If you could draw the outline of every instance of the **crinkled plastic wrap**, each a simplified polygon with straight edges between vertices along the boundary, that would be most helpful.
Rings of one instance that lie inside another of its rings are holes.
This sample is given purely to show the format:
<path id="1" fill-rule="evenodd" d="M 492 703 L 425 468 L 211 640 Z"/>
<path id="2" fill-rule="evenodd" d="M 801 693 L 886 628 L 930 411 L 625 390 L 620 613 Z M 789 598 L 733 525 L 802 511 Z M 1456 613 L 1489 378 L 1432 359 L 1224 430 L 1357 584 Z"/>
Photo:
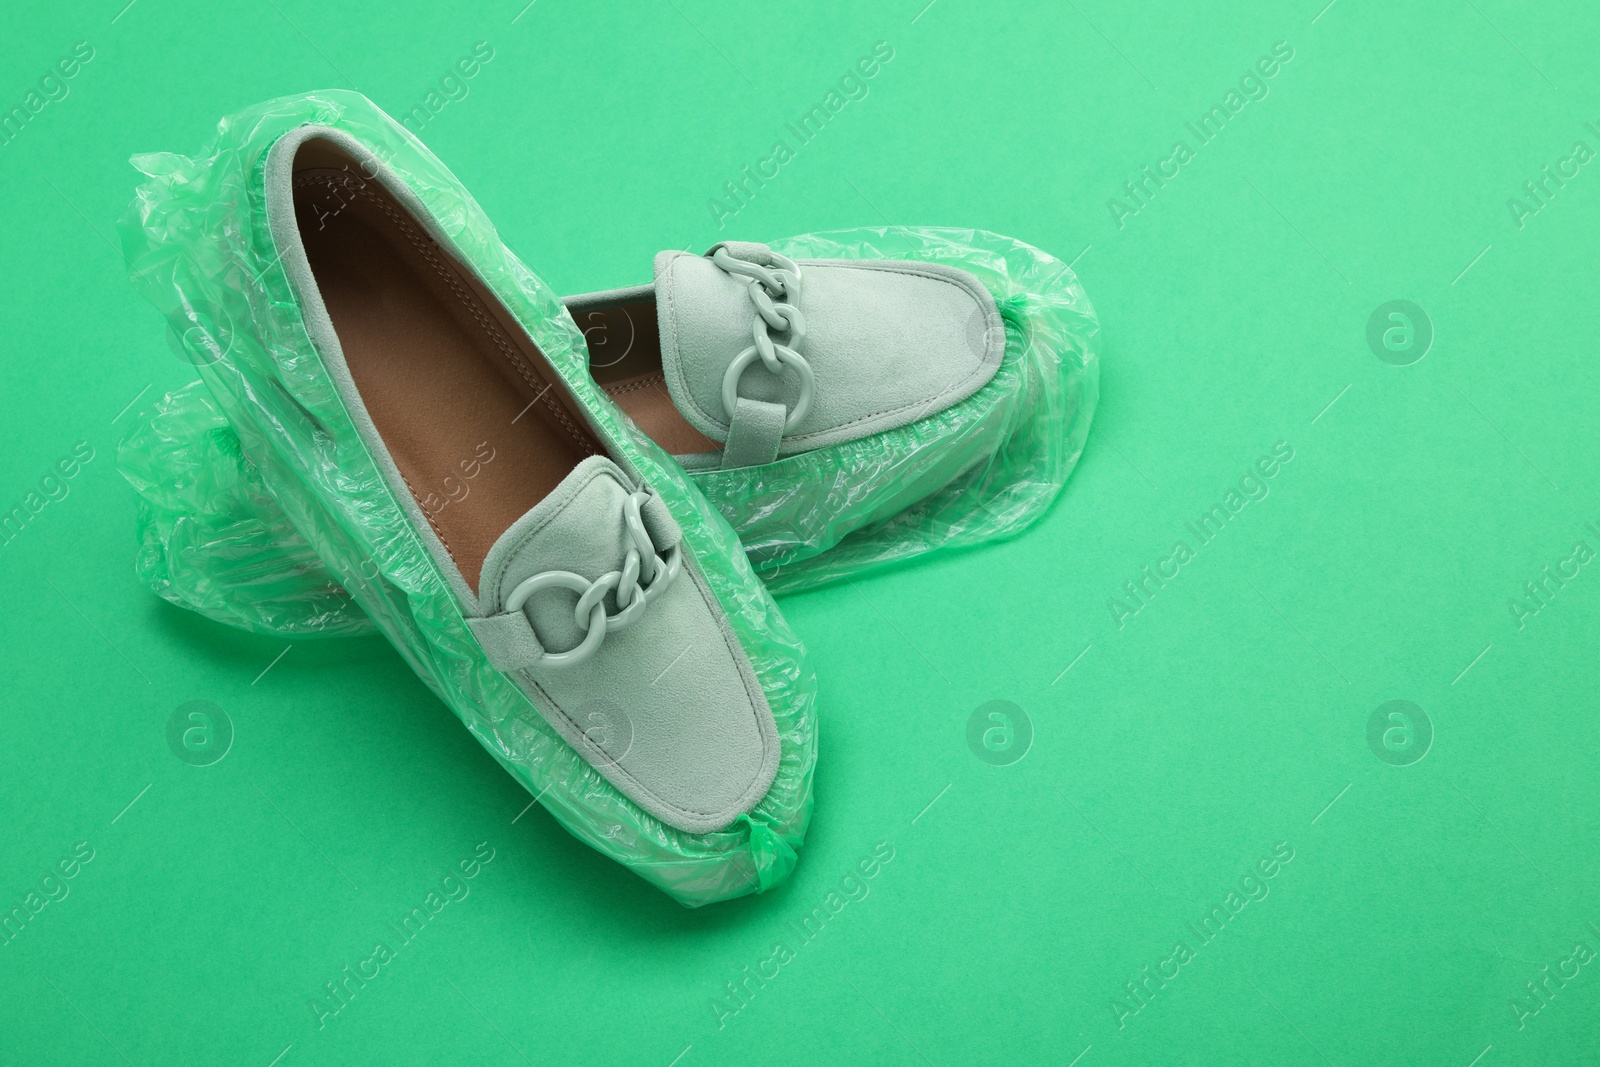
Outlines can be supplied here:
<path id="1" fill-rule="evenodd" d="M 237 435 L 201 381 L 161 398 L 151 419 L 137 423 L 118 449 L 118 468 L 139 493 L 136 573 L 141 582 L 166 600 L 212 619 L 257 633 L 288 637 L 334 637 L 376 633 L 376 626 L 341 586 L 267 490 L 258 471 L 241 449 Z"/>
<path id="2" fill-rule="evenodd" d="M 667 455 L 624 422 L 587 376 L 582 338 L 552 292 L 505 248 L 487 219 L 453 175 L 410 134 L 359 93 L 328 91 L 270 101 L 223 120 L 216 141 L 193 158 L 166 153 L 135 156 L 134 165 L 146 176 L 121 230 L 134 282 L 159 308 L 197 366 L 216 409 L 231 425 L 260 485 L 331 574 L 488 750 L 573 834 L 692 907 L 769 888 L 790 873 L 809 817 L 816 746 L 816 686 L 799 642 L 752 571 L 732 531 Z M 366 450 L 306 330 L 265 222 L 262 170 L 268 148 L 279 136 L 303 124 L 325 125 L 355 135 L 405 180 L 556 369 L 669 506 L 768 696 L 782 745 L 777 778 L 759 805 L 724 831 L 695 835 L 669 828 L 623 796 L 555 732 L 511 680 L 489 666 L 463 623 L 458 605 Z M 169 579 L 174 567 L 186 566 L 181 539 L 148 530 L 162 515 L 140 473 L 173 436 L 159 427 L 130 443 L 123 462 L 146 499 L 146 555 L 154 543 L 161 562 L 142 566 L 147 576 L 165 567 L 174 598 L 207 602 L 205 579 Z M 162 414 L 208 421 L 216 432 L 214 416 L 169 398 Z M 244 470 L 226 446 L 212 458 Z M 258 514 L 259 531 L 277 528 Z M 234 499 L 258 501 L 250 488 Z M 181 470 L 192 462 L 169 454 Z"/>
<path id="3" fill-rule="evenodd" d="M 797 455 L 764 466 L 693 473 L 696 483 L 732 523 L 761 575 L 776 593 L 806 588 L 936 549 L 963 546 L 1016 533 L 1040 516 L 1060 491 L 1082 452 L 1098 394 L 1097 321 L 1086 295 L 1068 265 L 1030 246 L 984 230 L 884 227 L 813 234 L 771 243 L 772 249 L 793 259 L 876 259 L 934 261 L 973 273 L 993 294 L 1006 328 L 1005 358 L 988 385 L 958 404 L 896 430 Z"/>
<path id="4" fill-rule="evenodd" d="M 887 227 L 805 235 L 772 245 L 791 258 L 917 259 L 953 264 L 976 275 L 993 293 L 1007 330 L 1005 358 L 990 383 L 967 400 L 901 429 L 752 468 L 696 471 L 690 476 L 733 526 L 758 570 L 773 591 L 798 590 L 938 548 L 967 545 L 1016 533 L 1037 518 L 1057 495 L 1082 452 L 1097 398 L 1096 318 L 1082 287 L 1066 264 L 1028 245 L 984 230 Z M 292 637 L 310 633 L 324 610 L 330 631 L 360 632 L 350 601 L 328 602 L 331 578 L 292 526 L 276 519 L 269 495 L 234 495 L 216 504 L 215 520 L 186 531 L 182 511 L 163 507 L 162 468 L 178 472 L 215 462 L 224 481 L 247 479 L 241 451 L 224 447 L 215 413 L 184 390 L 165 399 L 159 409 L 164 455 L 126 447 L 121 459 L 148 500 L 144 530 L 146 553 L 166 567 L 141 567 L 141 575 L 162 595 L 222 621 Z M 259 530 L 282 537 L 260 541 L 264 558 L 259 570 L 244 575 L 234 554 Z M 222 520 L 227 506 L 234 506 L 238 532 Z M 196 455 L 183 456 L 186 437 Z"/>

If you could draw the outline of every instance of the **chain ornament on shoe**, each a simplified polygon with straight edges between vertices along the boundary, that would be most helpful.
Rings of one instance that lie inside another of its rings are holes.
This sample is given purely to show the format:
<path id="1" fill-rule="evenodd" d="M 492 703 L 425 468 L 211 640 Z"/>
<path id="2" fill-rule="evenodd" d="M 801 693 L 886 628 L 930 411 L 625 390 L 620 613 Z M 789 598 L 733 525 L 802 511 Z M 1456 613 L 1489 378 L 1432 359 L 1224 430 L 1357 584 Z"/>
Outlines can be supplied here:
<path id="1" fill-rule="evenodd" d="M 749 406 L 778 407 L 740 397 L 738 388 L 743 375 L 758 359 L 768 373 L 779 377 L 787 367 L 798 374 L 801 392 L 793 407 L 784 415 L 779 435 L 792 431 L 807 415 L 815 394 L 815 378 L 812 368 L 799 350 L 807 332 L 806 320 L 798 305 L 803 277 L 798 265 L 783 255 L 767 252 L 779 265 L 776 269 L 735 257 L 724 245 L 712 252 L 713 263 L 725 272 L 747 281 L 749 297 L 757 312 L 752 329 L 752 344 L 739 353 L 726 369 L 722 385 L 722 402 L 730 423 L 730 446 L 740 434 L 741 413 Z M 775 455 L 777 443 L 769 431 L 763 434 L 767 448 Z M 772 331 L 787 335 L 783 341 L 773 340 Z"/>
<path id="2" fill-rule="evenodd" d="M 632 545 L 628 548 L 622 570 L 610 571 L 591 581 L 571 571 L 547 571 L 536 574 L 517 585 L 505 601 L 506 612 L 520 612 L 532 596 L 547 589 L 565 589 L 580 595 L 574 612 L 578 627 L 586 633 L 579 645 L 563 653 L 545 653 L 539 661 L 541 666 L 570 667 L 586 662 L 597 652 L 608 632 L 621 631 L 638 622 L 648 607 L 677 579 L 682 567 L 682 547 L 674 544 L 663 561 L 644 525 L 640 507 L 650 498 L 645 492 L 634 492 L 625 500 L 623 516 Z M 613 593 L 620 610 L 613 615 L 606 612 L 605 598 Z"/>

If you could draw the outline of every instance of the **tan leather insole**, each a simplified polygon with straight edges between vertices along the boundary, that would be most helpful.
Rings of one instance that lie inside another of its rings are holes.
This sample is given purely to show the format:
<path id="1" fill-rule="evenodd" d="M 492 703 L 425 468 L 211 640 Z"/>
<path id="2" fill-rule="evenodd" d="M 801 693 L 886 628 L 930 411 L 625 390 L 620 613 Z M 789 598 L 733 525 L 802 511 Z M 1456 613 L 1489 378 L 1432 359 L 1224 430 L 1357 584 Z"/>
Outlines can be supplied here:
<path id="1" fill-rule="evenodd" d="M 703 435 L 684 419 L 670 397 L 664 378 L 655 302 L 636 302 L 599 307 L 578 312 L 574 317 L 587 342 L 591 374 L 607 394 L 634 420 L 643 431 L 673 455 L 720 451 L 721 446 Z"/>
<path id="2" fill-rule="evenodd" d="M 413 495 L 470 585 L 477 588 L 485 555 L 498 537 L 558 484 L 580 460 L 602 450 L 541 354 L 503 306 L 423 230 L 380 185 L 363 179 L 354 165 L 299 168 L 308 153 L 302 148 L 294 181 L 297 220 L 310 264 L 356 386 L 378 432 Z M 308 157 L 312 163 L 331 162 L 326 144 Z"/>

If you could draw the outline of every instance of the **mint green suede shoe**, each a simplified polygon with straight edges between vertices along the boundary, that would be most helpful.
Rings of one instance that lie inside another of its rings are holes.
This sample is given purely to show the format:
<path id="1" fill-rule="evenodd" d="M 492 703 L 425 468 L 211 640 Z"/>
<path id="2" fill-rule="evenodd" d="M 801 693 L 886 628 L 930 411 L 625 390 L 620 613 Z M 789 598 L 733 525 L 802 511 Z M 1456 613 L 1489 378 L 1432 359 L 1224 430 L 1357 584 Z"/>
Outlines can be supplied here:
<path id="1" fill-rule="evenodd" d="M 738 534 L 759 574 L 775 593 L 801 589 L 919 554 L 1004 537 L 1025 528 L 1054 501 L 1081 453 L 1097 397 L 1096 320 L 1084 292 L 1067 265 L 1026 244 L 983 231 L 890 227 L 801 236 L 771 245 L 721 245 L 702 258 L 676 252 L 657 256 L 655 283 L 565 301 L 587 343 L 589 372 L 639 430 L 671 452 Z M 160 400 L 155 418 L 125 441 L 118 463 L 142 493 L 139 576 L 163 597 L 225 623 L 285 637 L 332 636 L 363 630 L 362 614 L 280 516 L 221 412 L 201 390 L 190 387 Z M 435 489 L 432 507 L 470 491 L 470 479 L 460 474 Z M 774 375 L 766 363 L 763 332 L 779 369 Z M 799 300 L 789 300 L 790 275 L 798 277 Z M 745 415 L 737 433 L 729 410 Z"/>
<path id="2" fill-rule="evenodd" d="M 549 290 L 508 251 L 461 184 L 410 135 L 359 94 L 333 91 L 271 101 L 224 120 L 216 143 L 194 159 L 162 153 L 134 160 L 147 177 L 123 233 L 135 281 L 167 315 L 172 330 L 199 354 L 204 392 L 249 459 L 251 500 L 282 509 L 270 522 L 305 542 L 294 563 L 305 570 L 314 558 L 504 767 L 575 835 L 691 906 L 770 888 L 790 872 L 809 817 L 815 750 L 815 684 L 800 647 L 724 521 L 673 459 L 625 420 L 587 374 L 580 334 Z"/>

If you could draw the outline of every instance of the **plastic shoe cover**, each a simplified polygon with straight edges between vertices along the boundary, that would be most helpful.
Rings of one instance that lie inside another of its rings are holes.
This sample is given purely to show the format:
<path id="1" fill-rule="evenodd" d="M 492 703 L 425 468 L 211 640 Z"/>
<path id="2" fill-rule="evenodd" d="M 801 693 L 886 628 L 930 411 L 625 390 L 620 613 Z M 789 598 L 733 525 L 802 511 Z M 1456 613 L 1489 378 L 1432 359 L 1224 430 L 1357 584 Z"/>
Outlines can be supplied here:
<path id="1" fill-rule="evenodd" d="M 966 546 L 1015 534 L 1037 519 L 1060 492 L 1082 452 L 1097 399 L 1096 318 L 1081 285 L 1066 264 L 1022 242 L 980 230 L 886 227 L 806 235 L 772 244 L 791 259 L 924 259 L 958 266 L 980 278 L 995 298 L 1007 331 L 1004 361 L 988 385 L 961 403 L 897 430 L 748 468 L 696 470 L 690 475 L 736 530 L 759 573 L 775 593 L 799 590 L 939 549 Z M 151 425 L 134 431 L 120 450 L 118 464 L 141 494 L 139 576 L 159 595 L 224 623 L 287 637 L 351 634 L 372 629 L 274 503 L 215 403 L 198 383 L 162 398 Z M 221 491 L 201 498 L 196 483 L 208 477 Z M 931 442 L 951 461 L 942 466 L 928 463 Z"/>
<path id="2" fill-rule="evenodd" d="M 135 157 L 135 166 L 147 176 L 121 229 L 134 282 L 159 308 L 198 366 L 213 409 L 233 426 L 248 464 L 230 455 L 239 482 L 219 473 L 212 484 L 264 488 L 337 581 L 483 744 L 571 833 L 691 906 L 764 890 L 788 876 L 809 817 L 816 750 L 815 684 L 798 641 L 750 570 L 734 534 L 666 454 L 620 419 L 587 375 L 582 338 L 552 292 L 508 251 L 464 188 L 415 138 L 358 93 L 326 91 L 259 104 L 221 122 L 217 140 L 193 158 L 167 153 Z M 609 440 L 624 442 L 628 461 L 663 499 L 691 545 L 733 632 L 770 700 L 782 754 L 775 779 L 760 803 L 722 831 L 689 833 L 670 828 L 624 796 L 562 738 L 507 676 L 489 666 L 464 624 L 460 605 L 404 517 L 369 451 L 362 445 L 322 358 L 311 343 L 261 208 L 266 151 L 284 134 L 304 124 L 330 127 L 355 137 L 401 178 L 522 327 Z M 274 539 L 269 519 L 242 536 Z"/>

